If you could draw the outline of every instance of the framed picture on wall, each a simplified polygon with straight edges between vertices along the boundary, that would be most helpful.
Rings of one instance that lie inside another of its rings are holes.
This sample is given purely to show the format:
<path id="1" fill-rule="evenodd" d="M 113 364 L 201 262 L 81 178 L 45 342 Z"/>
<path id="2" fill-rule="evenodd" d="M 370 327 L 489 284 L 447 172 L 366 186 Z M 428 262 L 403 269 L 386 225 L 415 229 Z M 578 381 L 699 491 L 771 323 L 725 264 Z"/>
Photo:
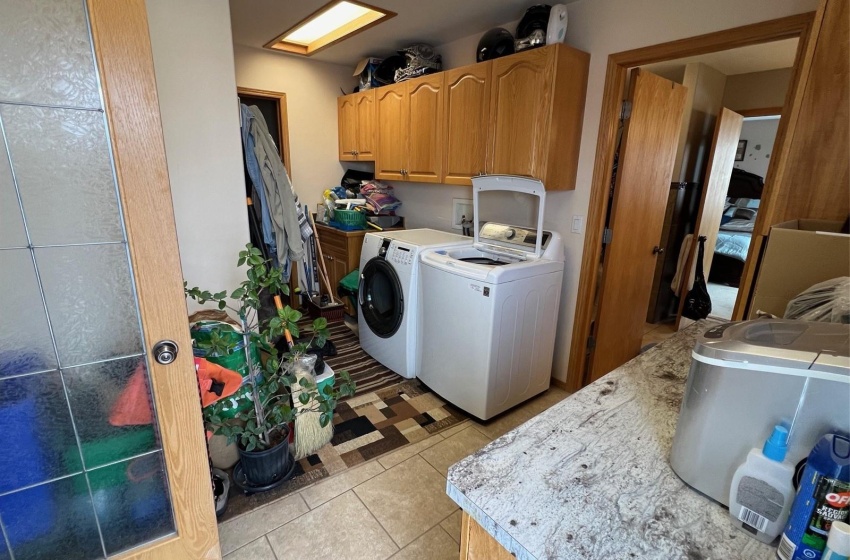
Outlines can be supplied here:
<path id="1" fill-rule="evenodd" d="M 735 162 L 739 162 L 744 160 L 747 143 L 747 140 L 739 140 L 737 148 L 735 155 Z"/>

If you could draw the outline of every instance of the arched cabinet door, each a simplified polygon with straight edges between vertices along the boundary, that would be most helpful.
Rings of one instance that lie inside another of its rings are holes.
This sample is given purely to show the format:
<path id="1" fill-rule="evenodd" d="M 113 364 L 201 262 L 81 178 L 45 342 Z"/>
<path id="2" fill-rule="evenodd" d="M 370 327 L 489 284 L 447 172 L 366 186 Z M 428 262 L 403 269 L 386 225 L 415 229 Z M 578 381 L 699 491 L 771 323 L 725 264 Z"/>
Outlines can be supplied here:
<path id="1" fill-rule="evenodd" d="M 535 49 L 512 56 L 494 60 L 492 71 L 492 85 L 490 93 L 490 134 L 487 157 L 487 173 L 520 175 L 543 178 L 545 173 L 545 164 L 549 130 L 549 117 L 552 103 L 553 71 L 555 53 L 554 49 Z"/>
<path id="2" fill-rule="evenodd" d="M 340 161 L 353 161 L 357 159 L 356 155 L 357 149 L 357 130 L 358 126 L 357 119 L 358 116 L 356 102 L 357 94 L 343 96 L 338 98 L 339 157 Z"/>
<path id="3" fill-rule="evenodd" d="M 396 180 L 403 181 L 407 160 L 410 129 L 409 120 L 410 108 L 407 94 L 408 82 L 404 82 L 379 88 L 376 92 L 376 104 L 378 119 L 378 135 L 375 171 L 377 179 Z"/>
<path id="4" fill-rule="evenodd" d="M 442 159 L 442 112 L 444 76 L 441 72 L 408 81 L 409 115 L 409 148 L 408 161 L 405 167 L 405 180 L 437 183 L 441 181 Z"/>
<path id="5" fill-rule="evenodd" d="M 356 140 L 357 160 L 362 161 L 375 161 L 376 144 L 375 90 L 368 90 L 357 94 L 355 99 L 357 123 L 356 134 Z"/>
<path id="6" fill-rule="evenodd" d="M 489 122 L 489 91 L 492 67 L 492 63 L 488 61 L 451 70 L 445 72 L 444 113 L 444 155 L 443 166 L 444 182 L 448 184 L 471 185 L 471 177 L 485 173 L 486 148 Z"/>

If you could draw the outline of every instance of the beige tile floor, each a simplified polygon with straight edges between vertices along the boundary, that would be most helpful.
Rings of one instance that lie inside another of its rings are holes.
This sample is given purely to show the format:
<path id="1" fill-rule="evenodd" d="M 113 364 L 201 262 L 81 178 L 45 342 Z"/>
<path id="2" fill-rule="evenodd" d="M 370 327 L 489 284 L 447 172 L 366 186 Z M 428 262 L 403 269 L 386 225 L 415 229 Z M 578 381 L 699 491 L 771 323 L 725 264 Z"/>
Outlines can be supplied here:
<path id="1" fill-rule="evenodd" d="M 657 324 L 645 323 L 644 332 L 641 344 L 641 348 L 650 343 L 660 343 L 674 335 L 677 332 L 674 324 Z"/>
<path id="2" fill-rule="evenodd" d="M 263 507 L 221 524 L 219 530 L 222 553 L 226 560 L 256 560 L 321 559 L 380 560 L 390 558 L 397 560 L 457 560 L 459 553 L 461 511 L 445 494 L 446 474 L 449 466 L 568 396 L 567 392 L 554 387 L 542 395 L 486 424 L 468 420 L 450 429 L 334 476 Z"/>

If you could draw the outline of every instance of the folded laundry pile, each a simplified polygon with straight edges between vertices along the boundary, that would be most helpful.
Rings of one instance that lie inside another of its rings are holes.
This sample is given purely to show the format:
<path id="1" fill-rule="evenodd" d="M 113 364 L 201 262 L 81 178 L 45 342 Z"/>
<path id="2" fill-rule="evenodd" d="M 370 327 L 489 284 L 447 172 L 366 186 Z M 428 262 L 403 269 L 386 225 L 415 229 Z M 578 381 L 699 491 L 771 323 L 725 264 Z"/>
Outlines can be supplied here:
<path id="1" fill-rule="evenodd" d="M 363 184 L 360 188 L 360 197 L 365 199 L 367 208 L 374 214 L 379 215 L 384 215 L 392 213 L 401 206 L 401 202 L 393 195 L 393 187 L 376 180 L 372 180 Z"/>

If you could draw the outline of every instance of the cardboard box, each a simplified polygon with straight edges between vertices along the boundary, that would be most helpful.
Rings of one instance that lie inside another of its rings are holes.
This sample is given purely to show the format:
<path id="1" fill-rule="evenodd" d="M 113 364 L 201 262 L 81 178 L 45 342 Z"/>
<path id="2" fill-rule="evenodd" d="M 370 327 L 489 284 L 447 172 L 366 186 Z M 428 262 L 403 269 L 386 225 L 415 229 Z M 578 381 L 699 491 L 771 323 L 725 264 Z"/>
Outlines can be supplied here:
<path id="1" fill-rule="evenodd" d="M 820 282 L 842 276 L 850 276 L 850 235 L 839 233 L 843 222 L 807 219 L 799 219 L 772 225 L 756 280 L 749 318 L 756 318 L 758 310 L 782 317 L 789 301 L 803 291 Z"/>

